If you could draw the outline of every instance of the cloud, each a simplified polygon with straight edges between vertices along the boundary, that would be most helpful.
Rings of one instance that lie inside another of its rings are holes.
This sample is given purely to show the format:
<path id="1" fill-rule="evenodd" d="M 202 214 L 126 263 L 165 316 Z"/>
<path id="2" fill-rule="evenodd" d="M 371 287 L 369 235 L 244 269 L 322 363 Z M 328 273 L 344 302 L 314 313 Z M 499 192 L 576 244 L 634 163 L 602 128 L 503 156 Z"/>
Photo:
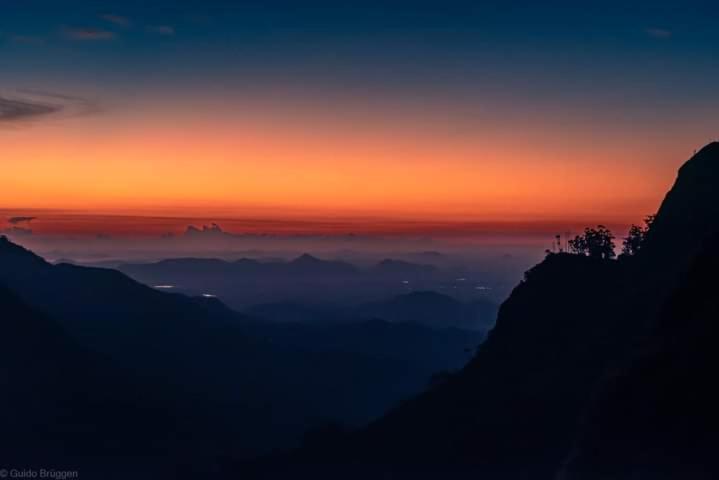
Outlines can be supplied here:
<path id="1" fill-rule="evenodd" d="M 116 34 L 112 31 L 96 28 L 65 28 L 64 32 L 67 37 L 74 40 L 83 41 L 96 41 L 111 40 L 115 38 Z"/>
<path id="2" fill-rule="evenodd" d="M 155 25 L 153 26 L 148 26 L 147 29 L 148 32 L 157 34 L 161 35 L 170 36 L 175 34 L 175 28 L 171 26 L 167 25 Z"/>
<path id="3" fill-rule="evenodd" d="M 126 28 L 130 26 L 131 22 L 130 22 L 129 18 L 120 15 L 112 14 L 101 14 L 100 18 L 117 26 Z"/>
<path id="4" fill-rule="evenodd" d="M 8 223 L 12 225 L 16 225 L 17 224 L 26 222 L 30 222 L 38 218 L 37 217 L 23 216 L 15 216 L 17 217 L 12 217 L 7 220 Z"/>
<path id="5" fill-rule="evenodd" d="M 77 117 L 98 113 L 102 110 L 95 102 L 83 98 L 55 93 L 30 90 L 20 90 L 11 95 L 0 93 L 0 125 L 18 124 L 52 116 Z"/>
<path id="6" fill-rule="evenodd" d="M 645 33 L 649 36 L 653 38 L 662 39 L 670 38 L 672 36 L 672 32 L 670 30 L 662 28 L 653 27 L 651 28 L 646 28 Z"/>
<path id="7" fill-rule="evenodd" d="M 17 122 L 50 115 L 62 111 L 63 107 L 62 105 L 40 102 L 31 100 L 11 98 L 0 96 L 0 123 Z"/>
<path id="8" fill-rule="evenodd" d="M 21 89 L 17 91 L 21 94 L 48 99 L 54 100 L 62 102 L 66 112 L 74 116 L 82 116 L 99 113 L 103 111 L 102 107 L 97 102 L 79 96 L 69 95 L 59 93 L 33 89 Z"/>

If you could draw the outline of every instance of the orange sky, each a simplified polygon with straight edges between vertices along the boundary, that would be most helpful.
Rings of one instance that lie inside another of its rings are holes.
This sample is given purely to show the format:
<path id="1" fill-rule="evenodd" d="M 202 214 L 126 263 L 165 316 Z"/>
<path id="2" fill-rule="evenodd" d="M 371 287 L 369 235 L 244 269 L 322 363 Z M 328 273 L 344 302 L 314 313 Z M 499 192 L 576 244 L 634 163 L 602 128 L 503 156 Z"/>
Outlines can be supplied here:
<path id="1" fill-rule="evenodd" d="M 0 130 L 3 172 L 0 206 L 23 215 L 23 209 L 68 209 L 81 212 L 192 217 L 259 218 L 385 217 L 427 221 L 506 221 L 513 222 L 571 220 L 630 222 L 654 211 L 673 179 L 675 170 L 689 155 L 694 136 L 665 139 L 611 126 L 609 122 L 569 113 L 545 119 L 509 115 L 505 118 L 486 118 L 461 109 L 418 104 L 387 108 L 350 102 L 337 106 L 236 99 L 229 105 L 198 101 L 192 104 L 161 103 L 134 108 L 132 104 L 100 115 L 52 120 Z"/>

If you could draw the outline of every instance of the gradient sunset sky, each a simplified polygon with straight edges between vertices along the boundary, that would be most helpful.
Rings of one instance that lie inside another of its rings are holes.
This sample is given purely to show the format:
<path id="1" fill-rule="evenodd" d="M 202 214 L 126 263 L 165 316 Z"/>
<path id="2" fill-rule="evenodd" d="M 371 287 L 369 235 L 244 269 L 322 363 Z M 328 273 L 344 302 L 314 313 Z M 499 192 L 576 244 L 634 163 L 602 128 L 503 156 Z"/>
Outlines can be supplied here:
<path id="1" fill-rule="evenodd" d="M 680 165 L 698 147 L 719 136 L 717 81 L 719 74 L 719 7 L 716 2 L 362 1 L 114 1 L 0 0 L 0 209 L 20 216 L 39 209 L 100 215 L 299 219 L 348 218 L 388 218 L 432 222 L 636 221 L 655 210 Z"/>

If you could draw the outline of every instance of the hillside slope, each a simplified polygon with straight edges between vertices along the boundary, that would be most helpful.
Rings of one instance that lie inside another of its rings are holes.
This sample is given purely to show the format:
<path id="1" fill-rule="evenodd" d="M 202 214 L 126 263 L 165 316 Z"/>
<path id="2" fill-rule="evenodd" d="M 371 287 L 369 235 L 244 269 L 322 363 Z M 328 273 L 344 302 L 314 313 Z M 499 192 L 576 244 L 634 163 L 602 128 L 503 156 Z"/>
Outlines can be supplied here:
<path id="1" fill-rule="evenodd" d="M 676 478 L 707 479 L 719 477 L 719 467 L 715 457 L 719 441 L 719 392 L 713 383 L 719 364 L 719 305 L 717 273 L 719 269 L 719 238 L 708 243 L 667 305 L 655 329 L 632 358 L 609 375 L 599 391 L 576 446 L 570 453 L 561 478 L 581 480 L 608 478 L 619 480 L 637 478 L 668 479 Z"/>
<path id="2" fill-rule="evenodd" d="M 84 466 L 84 474 L 89 474 L 108 457 L 115 458 L 117 472 L 133 473 L 163 466 L 163 453 L 178 446 L 175 434 L 181 423 L 172 408 L 167 408 L 171 395 L 159 386 L 139 383 L 108 358 L 85 349 L 72 340 L 55 322 L 26 305 L 4 287 L 0 287 L 0 336 L 3 340 L 3 347 L 0 351 L 0 382 L 3 392 L 0 402 L 0 428 L 3 433 L 0 443 L 0 460 L 4 466 L 45 465 L 58 468 Z"/>

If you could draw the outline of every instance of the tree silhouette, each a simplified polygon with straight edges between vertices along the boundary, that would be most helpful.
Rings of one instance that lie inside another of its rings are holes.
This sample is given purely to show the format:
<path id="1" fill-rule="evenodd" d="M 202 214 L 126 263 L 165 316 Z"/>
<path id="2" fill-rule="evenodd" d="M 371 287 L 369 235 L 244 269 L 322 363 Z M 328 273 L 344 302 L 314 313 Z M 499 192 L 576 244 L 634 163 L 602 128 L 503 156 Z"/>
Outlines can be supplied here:
<path id="1" fill-rule="evenodd" d="M 622 251 L 623 255 L 631 256 L 637 254 L 644 244 L 648 233 L 655 218 L 655 215 L 651 215 L 644 218 L 644 227 L 634 224 L 632 224 L 628 233 L 628 236 L 624 238 Z"/>
<path id="2" fill-rule="evenodd" d="M 610 259 L 616 257 L 614 240 L 615 238 L 611 231 L 603 225 L 599 225 L 595 228 L 585 228 L 584 233 L 569 241 L 570 250 L 577 254 L 597 258 Z"/>

